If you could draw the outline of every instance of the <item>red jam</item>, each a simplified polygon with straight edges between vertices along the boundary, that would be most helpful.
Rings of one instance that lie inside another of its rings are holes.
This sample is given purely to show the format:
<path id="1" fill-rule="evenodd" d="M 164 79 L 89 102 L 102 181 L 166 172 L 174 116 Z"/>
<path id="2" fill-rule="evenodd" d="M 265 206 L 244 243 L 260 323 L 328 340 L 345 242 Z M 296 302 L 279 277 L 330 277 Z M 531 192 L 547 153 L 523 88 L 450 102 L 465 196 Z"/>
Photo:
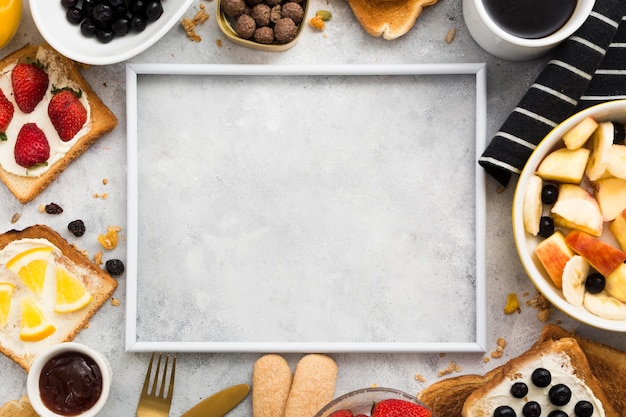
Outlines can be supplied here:
<path id="1" fill-rule="evenodd" d="M 39 381 L 40 396 L 45 406 L 55 413 L 66 416 L 73 416 L 78 415 L 90 409 L 97 401 L 101 395 L 103 384 L 101 370 L 95 361 L 88 356 L 78 352 L 64 352 L 50 359 L 43 367 Z"/>

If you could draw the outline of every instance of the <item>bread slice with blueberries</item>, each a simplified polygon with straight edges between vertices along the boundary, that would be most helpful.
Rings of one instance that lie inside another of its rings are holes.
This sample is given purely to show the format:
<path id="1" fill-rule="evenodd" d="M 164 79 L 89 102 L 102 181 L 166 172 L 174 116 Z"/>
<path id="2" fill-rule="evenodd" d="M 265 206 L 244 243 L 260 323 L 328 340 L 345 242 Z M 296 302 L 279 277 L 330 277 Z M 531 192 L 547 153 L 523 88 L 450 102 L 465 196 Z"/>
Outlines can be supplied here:
<path id="1" fill-rule="evenodd" d="M 431 385 L 418 394 L 418 398 L 431 407 L 439 417 L 509 417 L 513 416 L 588 417 L 617 417 L 623 415 L 617 410 L 622 410 L 625 389 L 622 384 L 608 384 L 603 381 L 615 381 L 615 373 L 609 378 L 610 368 L 606 367 L 602 374 L 593 374 L 601 359 L 605 365 L 616 360 L 610 356 L 601 357 L 594 355 L 592 364 L 577 339 L 557 326 L 545 328 L 538 342 L 521 355 L 483 375 L 465 375 L 444 379 Z M 623 360 L 626 354 L 595 343 L 580 341 L 585 344 L 591 343 L 605 353 L 608 348 Z"/>

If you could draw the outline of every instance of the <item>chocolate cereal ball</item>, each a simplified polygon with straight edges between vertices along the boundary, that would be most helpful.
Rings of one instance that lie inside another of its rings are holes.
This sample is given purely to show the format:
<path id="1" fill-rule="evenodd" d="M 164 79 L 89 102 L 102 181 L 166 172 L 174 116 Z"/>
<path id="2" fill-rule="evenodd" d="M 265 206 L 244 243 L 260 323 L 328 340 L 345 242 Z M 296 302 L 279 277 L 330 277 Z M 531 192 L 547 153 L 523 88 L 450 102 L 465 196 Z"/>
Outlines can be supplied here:
<path id="1" fill-rule="evenodd" d="M 272 28 L 268 26 L 264 26 L 266 27 L 261 27 L 256 29 L 253 36 L 254 41 L 264 44 L 269 44 L 273 43 L 274 39 L 274 32 Z"/>
<path id="2" fill-rule="evenodd" d="M 274 35 L 278 43 L 284 44 L 289 42 L 293 40 L 296 36 L 297 28 L 293 20 L 289 18 L 282 18 L 276 22 L 274 29 Z"/>
<path id="3" fill-rule="evenodd" d="M 246 4 L 251 8 L 258 4 L 262 3 L 263 0 L 245 0 Z"/>
<path id="4" fill-rule="evenodd" d="M 245 39 L 250 39 L 253 35 L 256 29 L 256 24 L 254 19 L 250 16 L 246 14 L 243 14 L 237 18 L 236 23 L 235 32 L 241 37 Z"/>
<path id="5" fill-rule="evenodd" d="M 270 7 L 281 4 L 282 0 L 264 0 L 266 4 L 270 6 Z"/>
<path id="6" fill-rule="evenodd" d="M 304 11 L 302 7 L 297 3 L 290 1 L 285 3 L 282 7 L 282 15 L 283 17 L 292 19 L 295 24 L 298 25 L 302 22 L 304 15 Z"/>
<path id="7" fill-rule="evenodd" d="M 228 16 L 232 17 L 236 17 L 242 14 L 246 8 L 245 0 L 221 0 L 221 8 L 224 13 Z"/>
<path id="8" fill-rule="evenodd" d="M 270 16 L 270 20 L 273 24 L 277 22 L 278 20 L 282 18 L 282 9 L 281 5 L 277 5 L 272 7 Z"/>
<path id="9" fill-rule="evenodd" d="M 265 4 L 258 4 L 252 8 L 251 17 L 255 20 L 257 27 L 269 26 L 271 15 L 271 10 L 269 6 Z"/>

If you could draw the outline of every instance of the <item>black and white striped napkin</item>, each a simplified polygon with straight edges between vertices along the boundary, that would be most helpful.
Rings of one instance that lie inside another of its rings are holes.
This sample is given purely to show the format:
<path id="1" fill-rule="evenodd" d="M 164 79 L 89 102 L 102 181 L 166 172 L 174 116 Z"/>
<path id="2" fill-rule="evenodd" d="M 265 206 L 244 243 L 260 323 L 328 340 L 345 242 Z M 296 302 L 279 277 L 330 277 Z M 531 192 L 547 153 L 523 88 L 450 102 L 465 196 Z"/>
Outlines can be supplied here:
<path id="1" fill-rule="evenodd" d="M 592 13 L 581 28 L 559 46 L 551 59 L 497 133 L 478 160 L 480 165 L 503 186 L 507 186 L 512 175 L 520 173 L 530 155 L 536 146 L 556 125 L 581 109 L 606 101 L 626 98 L 626 0 L 596 0 Z"/>

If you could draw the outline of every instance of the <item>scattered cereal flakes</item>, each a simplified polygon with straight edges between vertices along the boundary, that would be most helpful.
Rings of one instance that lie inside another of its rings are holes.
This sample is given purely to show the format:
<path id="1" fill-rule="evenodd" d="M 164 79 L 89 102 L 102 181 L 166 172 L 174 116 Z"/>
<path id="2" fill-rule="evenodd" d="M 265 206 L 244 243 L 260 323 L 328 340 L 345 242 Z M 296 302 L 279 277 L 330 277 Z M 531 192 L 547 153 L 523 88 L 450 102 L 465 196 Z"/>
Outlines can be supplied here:
<path id="1" fill-rule="evenodd" d="M 453 40 L 455 36 L 456 32 L 455 28 L 451 28 L 447 33 L 444 40 L 448 44 L 450 44 Z"/>
<path id="2" fill-rule="evenodd" d="M 19 219 L 21 215 L 19 215 L 21 214 L 17 212 L 15 213 L 14 213 L 10 220 L 11 224 L 12 224 L 16 223 Z"/>
<path id="3" fill-rule="evenodd" d="M 108 180 L 107 178 L 103 178 L 102 183 L 103 185 L 107 185 L 108 184 Z"/>
<path id="4" fill-rule="evenodd" d="M 118 239 L 118 232 L 122 229 L 118 226 L 109 226 L 106 233 L 98 235 L 98 242 L 102 245 L 104 249 L 110 250 L 114 249 L 117 245 Z"/>
<path id="5" fill-rule="evenodd" d="M 45 212 L 45 206 L 46 205 L 42 204 L 40 205 L 39 205 L 38 209 L 41 213 Z"/>
<path id="6" fill-rule="evenodd" d="M 439 357 L 443 357 L 447 355 L 446 354 L 445 352 L 440 352 L 439 355 Z"/>
<path id="7" fill-rule="evenodd" d="M 423 375 L 419 374 L 415 374 L 414 376 L 415 380 L 423 383 L 427 381 L 426 380 Z"/>
<path id="8" fill-rule="evenodd" d="M 496 351 L 491 352 L 491 357 L 495 359 L 500 358 L 503 356 L 504 350 L 507 344 L 507 343 L 506 339 L 500 337 L 500 338 L 497 339 L 497 346 L 495 350 Z"/>
<path id="9" fill-rule="evenodd" d="M 101 195 L 101 197 L 104 201 L 105 200 L 108 198 L 108 193 L 105 193 Z"/>
<path id="10" fill-rule="evenodd" d="M 200 36 L 196 34 L 195 29 L 196 26 L 203 23 L 209 19 L 210 15 L 206 13 L 206 9 L 204 4 L 199 4 L 200 10 L 195 14 L 193 18 L 184 18 L 181 20 L 181 24 L 186 33 L 187 37 L 191 40 L 195 42 L 199 42 L 202 40 Z"/>
<path id="11" fill-rule="evenodd" d="M 222 41 L 222 40 L 218 38 L 215 42 L 218 47 L 221 48 L 223 46 Z"/>
<path id="12" fill-rule="evenodd" d="M 521 313 L 520 304 L 519 306 L 519 301 L 516 294 L 514 293 L 509 293 L 507 297 L 507 301 L 505 306 L 504 309 L 504 313 L 507 314 L 511 314 L 515 312 Z"/>
<path id="13" fill-rule="evenodd" d="M 111 300 L 111 304 L 114 306 L 119 306 L 121 304 L 120 300 L 117 299 L 112 297 Z"/>
<path id="14" fill-rule="evenodd" d="M 551 315 L 553 308 L 549 302 L 542 294 L 538 292 L 535 297 L 531 299 L 526 301 L 526 305 L 534 308 L 538 310 L 537 317 L 541 322 L 547 322 Z"/>
<path id="15" fill-rule="evenodd" d="M 457 365 L 455 361 L 451 361 L 449 364 L 445 369 L 438 372 L 438 376 L 440 377 L 444 376 L 453 372 L 461 372 L 462 368 L 458 365 Z"/>
<path id="16" fill-rule="evenodd" d="M 103 253 L 102 251 L 98 251 L 94 256 L 93 260 L 94 264 L 99 266 L 103 264 Z"/>
<path id="17" fill-rule="evenodd" d="M 490 360 L 490 358 L 488 357 L 484 357 L 483 360 L 484 363 L 488 363 Z"/>
<path id="18" fill-rule="evenodd" d="M 100 198 L 100 194 L 98 193 L 94 193 L 93 196 L 93 198 Z"/>
<path id="19" fill-rule="evenodd" d="M 317 15 L 313 17 L 312 17 L 309 22 L 310 26 L 320 31 L 324 31 L 325 27 L 325 23 L 321 17 Z"/>

